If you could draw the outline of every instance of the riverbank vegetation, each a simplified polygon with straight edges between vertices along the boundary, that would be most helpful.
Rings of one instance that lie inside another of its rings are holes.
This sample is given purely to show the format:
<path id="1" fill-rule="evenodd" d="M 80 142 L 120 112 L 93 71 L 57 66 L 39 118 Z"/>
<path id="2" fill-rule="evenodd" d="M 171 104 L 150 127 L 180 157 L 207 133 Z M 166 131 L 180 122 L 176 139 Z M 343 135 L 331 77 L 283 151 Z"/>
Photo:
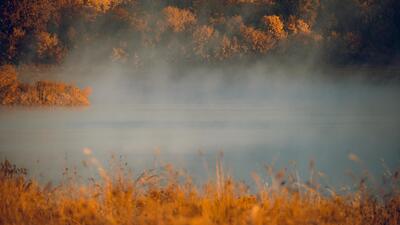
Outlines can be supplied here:
<path id="1" fill-rule="evenodd" d="M 269 0 L 170 0 L 166 1 L 118 0 L 39 0 L 34 2 L 27 0 L 7 0 L 0 3 L 1 22 L 0 27 L 0 62 L 19 64 L 23 63 L 54 64 L 62 63 L 73 51 L 86 52 L 85 56 L 110 60 L 130 65 L 141 66 L 156 55 L 170 62 L 216 63 L 271 58 L 295 58 L 295 63 L 307 63 L 311 58 L 319 62 L 334 65 L 363 64 L 397 64 L 400 47 L 400 28 L 396 21 L 400 21 L 399 1 L 395 0 L 287 0 L 283 1 Z"/>
<path id="2" fill-rule="evenodd" d="M 181 171 L 175 169 L 170 165 L 164 165 L 161 169 L 144 171 L 141 175 L 130 172 L 123 163 L 115 164 L 110 172 L 103 169 L 95 159 L 91 158 L 88 163 L 97 167 L 101 178 L 80 183 L 78 177 L 74 171 L 65 170 L 63 182 L 57 185 L 43 185 L 27 177 L 27 170 L 19 168 L 7 161 L 1 163 L 0 176 L 0 224 L 7 224 L 86 224 L 229 224 L 275 224 L 286 225 L 290 224 L 363 225 L 397 225 L 400 220 L 399 172 L 394 171 L 386 175 L 385 191 L 380 197 L 368 191 L 365 178 L 361 180 L 357 189 L 344 194 L 338 194 L 333 190 L 319 185 L 313 180 L 301 183 L 285 170 L 274 172 L 269 168 L 269 179 L 253 174 L 257 190 L 251 192 L 248 186 L 225 174 L 221 162 L 216 165 L 216 175 L 203 185 L 195 185 L 192 179 Z M 91 151 L 85 148 L 85 154 L 90 155 Z"/>
<path id="3" fill-rule="evenodd" d="M 33 84 L 23 83 L 20 82 L 17 77 L 17 70 L 11 65 L 0 66 L 0 105 L 13 105 L 34 106 L 38 105 L 45 106 L 78 106 L 89 105 L 89 99 L 90 89 L 88 88 L 82 90 L 72 85 L 48 81 L 38 81 Z"/>

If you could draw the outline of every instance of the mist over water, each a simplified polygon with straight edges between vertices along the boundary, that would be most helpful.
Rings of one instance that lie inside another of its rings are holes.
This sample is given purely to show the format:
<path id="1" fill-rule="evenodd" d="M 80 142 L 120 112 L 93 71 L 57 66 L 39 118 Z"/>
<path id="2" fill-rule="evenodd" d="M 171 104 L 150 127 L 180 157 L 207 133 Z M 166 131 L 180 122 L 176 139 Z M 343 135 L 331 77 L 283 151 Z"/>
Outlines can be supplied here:
<path id="1" fill-rule="evenodd" d="M 347 172 L 352 171 L 360 176 L 365 169 L 377 177 L 383 172 L 382 158 L 390 169 L 398 167 L 400 159 L 400 90 L 398 84 L 382 85 L 353 76 L 343 79 L 335 79 L 293 68 L 282 70 L 270 70 L 260 65 L 238 69 L 212 69 L 196 68 L 179 73 L 170 66 L 158 66 L 139 72 L 111 65 L 99 66 L 82 76 L 79 66 L 66 69 L 57 74 L 65 80 L 74 81 L 81 85 L 89 85 L 93 88 L 92 105 L 87 108 L 0 108 L 0 157 L 10 159 L 18 165 L 28 168 L 31 173 L 44 179 L 59 179 L 64 167 L 77 167 L 82 175 L 96 175 L 96 170 L 83 168 L 82 163 L 86 158 L 82 152 L 83 148 L 91 148 L 98 159 L 106 165 L 111 155 L 120 156 L 136 171 L 166 162 L 173 163 L 176 167 L 188 169 L 195 178 L 202 179 L 213 170 L 216 157 L 220 151 L 224 152 L 224 163 L 232 175 L 240 179 L 249 179 L 251 171 L 264 172 L 264 164 L 274 163 L 277 168 L 287 167 L 295 160 L 302 179 L 307 179 L 309 160 L 315 160 L 317 169 L 325 173 L 332 184 L 339 186 L 351 182 Z M 356 163 L 347 159 L 350 153 L 356 154 L 362 162 Z M 204 161 L 208 162 L 210 171 L 204 168 Z"/>

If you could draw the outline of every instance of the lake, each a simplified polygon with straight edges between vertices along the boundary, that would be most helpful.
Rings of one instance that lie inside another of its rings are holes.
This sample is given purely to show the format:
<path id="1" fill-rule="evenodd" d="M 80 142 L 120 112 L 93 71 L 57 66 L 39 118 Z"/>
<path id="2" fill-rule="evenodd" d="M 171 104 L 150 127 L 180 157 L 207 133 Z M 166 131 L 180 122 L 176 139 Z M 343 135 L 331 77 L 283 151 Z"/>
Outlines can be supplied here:
<path id="1" fill-rule="evenodd" d="M 113 83 L 114 87 L 135 86 L 131 88 L 112 89 L 112 96 L 100 91 L 111 84 L 102 82 L 93 85 L 92 106 L 85 108 L 42 108 L 0 107 L 0 157 L 9 159 L 18 165 L 29 169 L 30 173 L 42 180 L 59 180 L 64 167 L 76 167 L 83 176 L 95 176 L 96 170 L 84 168 L 82 161 L 88 159 L 83 153 L 84 148 L 93 149 L 93 155 L 107 167 L 112 155 L 119 157 L 136 171 L 172 162 L 176 168 L 184 168 L 200 180 L 212 176 L 216 159 L 220 152 L 224 153 L 223 161 L 226 168 L 234 177 L 248 181 L 252 172 L 265 174 L 264 164 L 273 164 L 277 168 L 289 167 L 294 162 L 302 180 L 307 180 L 310 160 L 314 160 L 318 170 L 326 174 L 326 182 L 335 185 L 349 184 L 353 182 L 349 173 L 353 173 L 359 178 L 367 170 L 378 183 L 385 168 L 396 169 L 400 164 L 400 88 L 395 85 L 368 85 L 360 83 L 291 82 L 245 82 L 230 85 L 222 84 L 214 86 L 199 82 L 172 82 L 154 87 L 155 82 L 151 80 L 146 83 L 131 83 L 127 82 Z M 356 162 L 349 160 L 349 154 L 355 154 L 360 160 Z"/>
<path id="2" fill-rule="evenodd" d="M 0 114 L 0 156 L 29 169 L 32 173 L 45 179 L 58 179 L 64 167 L 76 166 L 86 173 L 81 162 L 87 158 L 82 151 L 85 147 L 92 149 L 94 156 L 104 163 L 111 159 L 111 155 L 122 156 L 132 169 L 153 168 L 155 161 L 172 163 L 179 168 L 186 168 L 193 174 L 202 176 L 208 171 L 204 167 L 206 161 L 212 172 L 218 152 L 223 151 L 225 165 L 232 175 L 246 180 L 251 172 L 265 173 L 263 167 L 264 163 L 275 163 L 277 168 L 289 166 L 290 161 L 296 161 L 299 171 L 306 176 L 309 160 L 315 160 L 317 169 L 327 174 L 334 184 L 348 182 L 348 171 L 359 172 L 366 170 L 373 174 L 378 175 L 384 171 L 382 166 L 381 159 L 391 168 L 398 166 L 400 156 L 400 121 L 397 114 L 346 111 L 316 110 L 310 113 L 308 108 L 286 108 L 282 106 L 268 107 L 249 105 L 121 105 L 100 105 L 81 109 L 47 108 L 36 109 L 28 108 L 2 108 Z M 361 164 L 348 160 L 349 153 L 355 153 L 361 160 Z"/>

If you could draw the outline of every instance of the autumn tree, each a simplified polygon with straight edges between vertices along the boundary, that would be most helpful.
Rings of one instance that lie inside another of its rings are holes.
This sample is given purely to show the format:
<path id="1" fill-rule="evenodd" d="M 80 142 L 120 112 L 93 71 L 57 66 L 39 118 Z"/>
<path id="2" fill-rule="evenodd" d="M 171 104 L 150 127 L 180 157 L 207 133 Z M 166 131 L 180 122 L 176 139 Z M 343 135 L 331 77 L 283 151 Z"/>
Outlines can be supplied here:
<path id="1" fill-rule="evenodd" d="M 210 59 L 212 55 L 210 51 L 211 48 L 212 50 L 212 39 L 217 35 L 215 30 L 212 26 L 202 25 L 204 26 L 197 27 L 194 32 L 193 35 L 193 42 L 194 46 L 193 48 L 194 54 L 199 56 L 204 59 Z"/>
<path id="2" fill-rule="evenodd" d="M 10 0 L 8 1 L 3 1 L 0 6 L 1 14 L 0 32 L 1 44 L 1 49 L 4 57 L 9 61 L 15 61 L 21 58 L 25 54 L 29 53 L 29 43 L 30 35 L 34 35 L 42 31 L 46 31 L 50 24 L 55 24 L 58 20 L 58 6 L 55 1 L 47 0 L 42 0 L 33 2 L 29 0 Z"/>
<path id="3" fill-rule="evenodd" d="M 254 52 L 256 52 L 264 54 L 266 53 L 273 48 L 276 43 L 275 39 L 272 35 L 261 30 L 256 29 L 253 27 L 247 26 L 243 26 L 241 29 L 242 34 L 245 40 L 250 47 Z"/>
<path id="4" fill-rule="evenodd" d="M 45 32 L 39 32 L 36 36 L 37 39 L 36 44 L 37 42 L 36 52 L 39 58 L 48 61 L 54 61 L 60 63 L 64 55 L 64 53 L 63 49 L 60 45 L 59 39 L 58 38 L 56 34 L 52 34 Z"/>
<path id="5" fill-rule="evenodd" d="M 304 21 L 304 20 L 296 18 L 295 16 L 290 16 L 287 27 L 291 34 L 297 35 L 298 34 L 309 34 L 311 33 L 311 29 L 309 24 Z"/>
<path id="6" fill-rule="evenodd" d="M 184 31 L 187 27 L 196 23 L 196 16 L 190 11 L 186 9 L 180 9 L 175 7 L 169 6 L 165 8 L 164 7 L 163 12 L 166 18 L 166 21 L 169 27 L 175 32 L 179 32 Z"/>
<path id="7" fill-rule="evenodd" d="M 279 16 L 273 15 L 269 16 L 264 16 L 262 19 L 263 23 L 266 25 L 268 32 L 272 34 L 276 39 L 280 40 L 286 38 L 287 34 L 284 28 L 284 24 L 281 20 Z"/>

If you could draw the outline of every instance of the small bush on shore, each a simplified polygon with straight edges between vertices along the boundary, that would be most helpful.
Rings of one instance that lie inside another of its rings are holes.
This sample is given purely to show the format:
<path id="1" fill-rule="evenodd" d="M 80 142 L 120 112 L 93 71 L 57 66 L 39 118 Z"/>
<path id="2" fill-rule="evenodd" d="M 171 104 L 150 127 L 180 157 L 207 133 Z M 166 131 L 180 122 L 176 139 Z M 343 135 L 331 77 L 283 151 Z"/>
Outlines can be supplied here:
<path id="1" fill-rule="evenodd" d="M 72 85 L 63 83 L 58 83 L 50 81 L 39 81 L 34 84 L 29 84 L 21 83 L 17 78 L 17 73 L 15 69 L 12 65 L 4 65 L 0 67 L 0 105 L 20 105 L 29 106 L 40 105 L 71 106 L 89 105 L 90 103 L 88 97 L 90 93 L 90 89 L 88 88 L 82 90 Z"/>

